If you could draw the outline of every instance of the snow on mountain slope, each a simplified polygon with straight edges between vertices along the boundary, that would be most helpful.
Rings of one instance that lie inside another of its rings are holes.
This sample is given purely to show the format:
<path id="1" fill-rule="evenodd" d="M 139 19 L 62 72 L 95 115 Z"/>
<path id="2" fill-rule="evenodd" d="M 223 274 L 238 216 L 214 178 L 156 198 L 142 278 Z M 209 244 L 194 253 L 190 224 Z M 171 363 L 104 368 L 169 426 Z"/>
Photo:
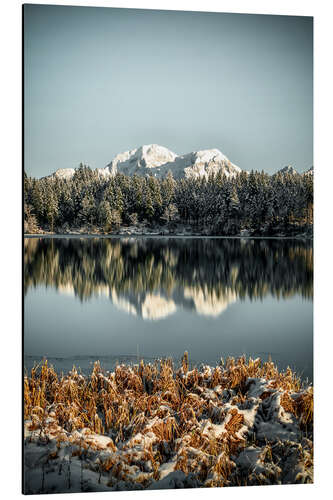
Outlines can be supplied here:
<path id="1" fill-rule="evenodd" d="M 75 173 L 75 169 L 71 168 L 65 168 L 63 169 L 59 169 L 55 172 L 48 176 L 46 177 L 51 177 L 63 179 L 67 179 L 71 178 L 74 174 Z"/>
<path id="2" fill-rule="evenodd" d="M 232 163 L 222 152 L 217 149 L 211 149 L 191 152 L 183 155 L 177 155 L 172 151 L 162 146 L 155 144 L 151 144 L 117 154 L 106 167 L 96 169 L 99 176 L 106 178 L 113 176 L 118 172 L 127 175 L 136 175 L 144 177 L 150 175 L 159 178 L 164 178 L 170 170 L 173 175 L 174 179 L 189 178 L 207 177 L 211 174 L 216 174 L 220 172 L 228 177 L 233 177 L 242 172 L 242 169 Z M 313 167 L 300 174 L 289 164 L 274 174 L 274 176 L 280 174 L 304 175 L 308 176 L 313 175 Z M 74 175 L 75 171 L 72 167 L 65 169 L 59 169 L 48 177 L 54 178 L 69 179 Z"/>
<path id="3" fill-rule="evenodd" d="M 119 171 L 127 175 L 133 175 L 136 173 L 140 175 L 148 173 L 150 169 L 159 167 L 169 162 L 173 162 L 177 156 L 175 153 L 162 146 L 153 144 L 151 145 L 144 145 L 137 149 L 118 154 L 106 168 L 109 168 L 110 173 L 114 174 Z"/>
<path id="4" fill-rule="evenodd" d="M 295 168 L 290 165 L 288 165 L 283 168 L 277 171 L 275 175 L 280 174 L 284 175 L 289 174 L 293 175 L 298 174 L 298 173 Z"/>
<path id="5" fill-rule="evenodd" d="M 128 151 L 116 155 L 110 163 L 104 168 L 98 168 L 97 171 L 100 176 L 106 178 L 114 175 L 118 172 L 127 175 L 133 175 L 144 176 L 151 175 L 158 178 L 163 178 L 171 171 L 175 179 L 191 177 L 207 177 L 212 173 L 216 174 L 220 171 L 228 177 L 236 175 L 242 171 L 239 167 L 231 163 L 228 158 L 217 149 L 212 149 L 192 152 L 180 156 L 165 147 L 154 144 L 150 144 Z M 74 169 L 59 169 L 49 177 L 71 178 L 74 174 Z"/>
<path id="6" fill-rule="evenodd" d="M 159 178 L 165 177 L 170 170 L 175 179 L 186 177 L 206 177 L 211 173 L 217 173 L 221 170 L 227 176 L 234 176 L 242 170 L 230 162 L 226 156 L 216 149 L 193 152 L 180 156 L 162 146 L 154 144 L 143 146 L 139 148 L 119 154 L 106 166 L 112 176 L 118 171 L 126 175 L 132 175 L 136 174 L 141 176 L 152 175 Z"/>
<path id="7" fill-rule="evenodd" d="M 241 169 L 237 166 L 231 163 L 228 158 L 217 149 L 212 149 L 210 150 L 205 150 L 192 153 L 183 157 L 183 158 L 190 157 L 190 161 L 188 166 L 184 166 L 185 177 L 193 176 L 196 177 L 208 176 L 212 173 L 216 174 L 221 171 L 228 177 L 230 176 L 234 176 L 241 172 Z"/>

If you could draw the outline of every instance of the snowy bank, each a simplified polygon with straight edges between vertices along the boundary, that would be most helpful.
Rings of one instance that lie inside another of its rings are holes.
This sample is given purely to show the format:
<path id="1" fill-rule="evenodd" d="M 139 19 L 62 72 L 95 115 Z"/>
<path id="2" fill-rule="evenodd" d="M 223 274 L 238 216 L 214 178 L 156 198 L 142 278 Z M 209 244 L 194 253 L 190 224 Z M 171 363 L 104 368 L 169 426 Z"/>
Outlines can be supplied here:
<path id="1" fill-rule="evenodd" d="M 25 377 L 24 438 L 24 493 L 39 493 L 152 489 L 277 484 L 311 483 L 313 479 L 313 390 L 311 386 L 305 387 L 289 368 L 281 374 L 272 362 L 262 363 L 260 359 L 230 358 L 213 368 L 208 366 L 189 370 L 188 356 L 185 352 L 180 369 L 174 369 L 171 359 L 135 365 L 118 365 L 113 372 L 104 372 L 97 361 L 90 376 L 83 376 L 74 368 L 66 375 L 60 377 L 47 363 L 34 369 Z"/>

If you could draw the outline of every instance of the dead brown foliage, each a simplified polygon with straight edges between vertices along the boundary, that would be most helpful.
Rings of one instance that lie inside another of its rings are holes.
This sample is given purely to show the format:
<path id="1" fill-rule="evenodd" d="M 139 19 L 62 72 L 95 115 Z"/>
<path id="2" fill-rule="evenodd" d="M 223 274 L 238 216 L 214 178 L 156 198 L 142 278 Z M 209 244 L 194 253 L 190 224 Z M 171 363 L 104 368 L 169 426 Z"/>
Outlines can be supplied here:
<path id="1" fill-rule="evenodd" d="M 118 365 L 113 373 L 103 371 L 98 361 L 89 376 L 83 376 L 74 367 L 68 374 L 59 376 L 46 360 L 41 366 L 34 367 L 24 381 L 24 418 L 29 421 L 28 430 L 49 436 L 59 442 L 67 440 L 69 434 L 83 429 L 112 438 L 107 446 L 111 456 L 102 463 L 102 471 L 112 471 L 113 478 L 129 478 L 131 464 L 139 464 L 136 447 L 145 439 L 144 451 L 146 460 L 151 464 L 151 477 L 158 479 L 160 465 L 175 456 L 175 469 L 188 474 L 193 472 L 207 486 L 224 486 L 230 484 L 235 465 L 231 457 L 237 455 L 248 443 L 241 409 L 247 401 L 248 390 L 253 379 L 265 379 L 267 384 L 259 399 L 262 405 L 273 393 L 279 392 L 281 405 L 285 411 L 293 414 L 303 428 L 311 426 L 313 421 L 313 388 L 301 389 L 301 382 L 290 369 L 280 373 L 271 361 L 264 363 L 259 359 L 229 358 L 219 366 L 212 369 L 208 367 L 190 369 L 188 356 L 186 352 L 177 370 L 170 359 L 148 364 L 141 362 L 135 366 Z M 82 446 L 75 452 L 78 456 L 90 447 L 98 449 L 87 434 Z M 146 485 L 150 473 L 144 472 L 140 480 Z M 244 480 L 235 477 L 232 484 L 243 484 Z M 223 432 L 215 434 L 214 426 L 223 427 Z M 120 448 L 123 454 L 122 461 L 118 455 Z M 224 397 L 230 403 L 225 407 Z M 207 430 L 203 432 L 203 421 Z"/>

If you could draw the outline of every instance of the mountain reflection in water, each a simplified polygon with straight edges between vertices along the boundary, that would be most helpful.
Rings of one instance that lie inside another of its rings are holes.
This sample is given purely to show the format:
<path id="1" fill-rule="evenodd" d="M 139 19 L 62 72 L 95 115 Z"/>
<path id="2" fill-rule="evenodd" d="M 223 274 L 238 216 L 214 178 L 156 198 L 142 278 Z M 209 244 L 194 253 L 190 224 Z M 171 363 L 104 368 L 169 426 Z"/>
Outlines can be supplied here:
<path id="1" fill-rule="evenodd" d="M 55 288 L 59 293 L 75 296 L 82 302 L 100 295 L 107 296 L 117 308 L 147 320 L 158 320 L 173 314 L 180 308 L 192 311 L 203 316 L 216 317 L 223 313 L 230 304 L 243 299 L 260 300 L 269 295 L 275 298 L 289 298 L 295 295 L 311 300 L 313 293 L 313 260 L 312 243 L 300 240 L 255 240 L 196 238 L 191 239 L 171 238 L 88 238 L 33 238 L 25 240 L 25 258 L 24 277 L 25 293 L 30 288 L 42 285 Z"/>

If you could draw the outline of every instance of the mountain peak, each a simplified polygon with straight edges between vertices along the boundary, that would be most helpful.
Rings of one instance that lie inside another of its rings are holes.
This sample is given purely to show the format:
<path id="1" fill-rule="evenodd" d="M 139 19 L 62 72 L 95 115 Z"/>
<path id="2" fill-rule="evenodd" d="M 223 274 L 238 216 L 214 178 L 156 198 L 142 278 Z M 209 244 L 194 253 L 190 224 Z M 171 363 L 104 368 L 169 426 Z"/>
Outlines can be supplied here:
<path id="1" fill-rule="evenodd" d="M 114 158 L 106 167 L 113 176 L 117 171 L 121 171 L 125 174 L 130 175 L 136 173 L 140 174 L 141 169 L 157 167 L 174 160 L 177 155 L 171 151 L 164 147 L 156 144 L 148 144 L 132 150 L 117 154 Z"/>
<path id="2" fill-rule="evenodd" d="M 50 177 L 62 179 L 69 179 L 74 175 L 75 171 L 75 169 L 71 168 L 62 168 L 58 169 L 53 173 L 46 177 Z"/>
<path id="3" fill-rule="evenodd" d="M 164 178 L 170 170 L 175 178 L 192 177 L 208 177 L 209 174 L 221 171 L 227 176 L 233 176 L 239 173 L 241 169 L 229 161 L 228 158 L 217 149 L 211 149 L 196 151 L 182 155 L 178 155 L 163 146 L 155 144 L 149 144 L 117 155 L 105 168 L 111 175 L 115 175 L 117 171 L 127 175 L 138 175 L 142 176 L 151 175 L 155 177 Z"/>
<path id="4" fill-rule="evenodd" d="M 283 169 L 278 170 L 277 174 L 279 174 L 279 173 L 284 175 L 289 174 L 293 175 L 298 174 L 297 170 L 291 165 L 288 165 L 282 168 Z"/>
<path id="5" fill-rule="evenodd" d="M 190 177 L 204 177 L 221 172 L 228 177 L 233 177 L 242 171 L 239 167 L 231 163 L 227 157 L 219 150 L 215 148 L 190 152 L 189 154 L 179 155 L 165 147 L 157 144 L 147 144 L 134 149 L 117 154 L 105 168 L 98 168 L 97 172 L 99 176 L 106 178 L 114 175 L 118 172 L 126 175 L 153 176 L 157 178 L 164 178 L 171 171 L 175 179 Z M 75 174 L 75 169 L 59 169 L 49 177 L 70 178 Z"/>

